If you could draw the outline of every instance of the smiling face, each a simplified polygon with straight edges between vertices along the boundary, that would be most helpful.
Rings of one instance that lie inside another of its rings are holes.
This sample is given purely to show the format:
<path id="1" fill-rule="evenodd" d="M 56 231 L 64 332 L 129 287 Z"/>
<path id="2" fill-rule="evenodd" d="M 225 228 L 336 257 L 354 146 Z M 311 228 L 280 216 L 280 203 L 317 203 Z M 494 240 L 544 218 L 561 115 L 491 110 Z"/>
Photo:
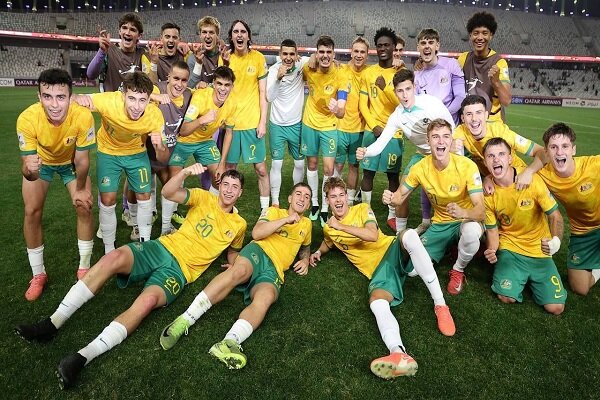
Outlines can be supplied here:
<path id="1" fill-rule="evenodd" d="M 237 22 L 232 28 L 231 39 L 234 46 L 234 50 L 238 53 L 244 53 L 248 50 L 249 34 L 246 28 L 241 22 Z"/>
<path id="2" fill-rule="evenodd" d="M 393 58 L 396 59 L 400 59 L 404 49 L 404 46 L 401 42 L 397 43 L 393 51 Z"/>
<path id="3" fill-rule="evenodd" d="M 328 46 L 320 45 L 317 49 L 317 59 L 320 68 L 324 69 L 328 69 L 332 65 L 334 58 L 334 52 L 333 48 Z"/>
<path id="4" fill-rule="evenodd" d="M 365 64 L 367 60 L 368 54 L 368 48 L 366 44 L 361 42 L 357 42 L 352 45 L 351 53 L 351 57 L 353 61 L 355 67 L 358 69 L 362 68 Z"/>
<path id="5" fill-rule="evenodd" d="M 393 56 L 394 50 L 394 46 L 392 37 L 383 36 L 377 39 L 376 46 L 378 58 L 380 62 L 385 61 L 391 60 Z"/>
<path id="6" fill-rule="evenodd" d="M 139 31 L 134 24 L 128 22 L 120 26 L 119 32 L 119 36 L 121 39 L 120 47 L 123 51 L 128 52 L 133 52 L 141 36 Z"/>
<path id="7" fill-rule="evenodd" d="M 472 30 L 469 35 L 470 41 L 473 49 L 477 54 L 482 55 L 486 55 L 489 49 L 489 44 L 492 40 L 493 36 L 492 32 L 486 27 L 482 26 L 483 27 L 477 27 Z"/>
<path id="8" fill-rule="evenodd" d="M 199 35 L 201 43 L 204 43 L 204 47 L 206 51 L 214 51 L 218 43 L 218 33 L 217 28 L 213 25 L 202 25 L 200 31 Z"/>
<path id="9" fill-rule="evenodd" d="M 297 186 L 294 190 L 288 197 L 289 206 L 289 210 L 301 215 L 310 207 L 311 203 L 311 192 L 309 188 L 305 186 Z"/>
<path id="10" fill-rule="evenodd" d="M 431 130 L 428 134 L 428 142 L 430 146 L 432 154 L 433 159 L 441 163 L 446 163 L 449 159 L 450 155 L 450 151 L 452 143 L 452 132 L 450 128 L 444 127 L 436 127 Z"/>
<path id="11" fill-rule="evenodd" d="M 136 92 L 129 89 L 123 94 L 126 114 L 131 120 L 135 121 L 139 120 L 142 116 L 149 101 L 149 94 L 142 92 Z"/>
<path id="12" fill-rule="evenodd" d="M 422 38 L 417 44 L 417 49 L 419 52 L 421 60 L 426 64 L 435 64 L 437 61 L 437 52 L 439 51 L 440 45 L 439 41 L 435 39 L 431 38 Z"/>
<path id="13" fill-rule="evenodd" d="M 176 54 L 177 50 L 177 46 L 180 41 L 180 34 L 178 30 L 173 28 L 163 30 L 161 36 L 161 40 L 165 54 L 168 56 L 172 56 Z"/>
<path id="14" fill-rule="evenodd" d="M 189 70 L 181 69 L 183 68 L 173 67 L 171 72 L 168 77 L 167 92 L 172 99 L 180 97 L 183 93 L 187 87 L 187 83 L 189 79 Z"/>
<path id="15" fill-rule="evenodd" d="M 484 105 L 480 103 L 476 103 L 478 104 L 473 104 L 463 107 L 462 116 L 462 120 L 468 130 L 475 139 L 480 140 L 485 136 L 486 132 L 486 122 L 488 118 L 488 113 Z"/>
<path id="16" fill-rule="evenodd" d="M 230 80 L 220 77 L 215 77 L 213 83 L 213 100 L 215 104 L 220 107 L 226 100 L 231 92 L 233 88 L 233 84 Z"/>
<path id="17" fill-rule="evenodd" d="M 511 173 L 512 169 L 511 165 L 512 161 L 511 150 L 504 144 L 499 144 L 495 145 L 491 145 L 486 147 L 484 155 L 484 163 L 496 182 L 502 185 L 512 183 L 512 177 Z"/>
<path id="18" fill-rule="evenodd" d="M 394 90 L 397 98 L 402 106 L 406 109 L 412 108 L 415 102 L 415 97 L 414 84 L 409 80 L 405 80 L 400 82 L 396 85 Z"/>
<path id="19" fill-rule="evenodd" d="M 234 206 L 237 200 L 242 194 L 242 185 L 239 179 L 235 178 L 231 176 L 225 176 L 222 180 L 219 186 L 219 202 L 222 208 L 229 208 Z"/>
<path id="20" fill-rule="evenodd" d="M 326 198 L 333 215 L 339 220 L 346 216 L 349 211 L 349 209 L 346 190 L 341 187 L 332 187 L 328 192 Z"/>
<path id="21" fill-rule="evenodd" d="M 560 134 L 555 134 L 549 138 L 548 143 L 545 150 L 548 158 L 558 175 L 562 177 L 569 177 L 575 172 L 575 163 L 573 158 L 576 153 L 576 147 L 567 136 Z"/>
<path id="22" fill-rule="evenodd" d="M 292 68 L 296 62 L 297 56 L 296 48 L 292 47 L 285 46 L 281 46 L 279 54 L 281 60 L 283 64 L 287 66 L 288 68 Z"/>
<path id="23" fill-rule="evenodd" d="M 68 113 L 70 102 L 69 86 L 65 84 L 58 84 L 50 85 L 42 83 L 39 87 L 38 97 L 44 109 L 47 118 L 53 125 L 57 126 L 63 123 Z"/>

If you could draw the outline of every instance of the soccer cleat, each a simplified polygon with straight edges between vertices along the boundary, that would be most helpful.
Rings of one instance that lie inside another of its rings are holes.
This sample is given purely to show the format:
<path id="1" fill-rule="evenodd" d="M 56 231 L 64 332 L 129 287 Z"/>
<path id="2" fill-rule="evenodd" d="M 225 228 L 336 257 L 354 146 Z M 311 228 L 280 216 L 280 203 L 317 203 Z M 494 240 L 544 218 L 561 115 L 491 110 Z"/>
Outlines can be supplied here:
<path id="1" fill-rule="evenodd" d="M 394 217 L 387 219 L 387 225 L 394 231 L 392 232 L 396 232 L 396 218 Z"/>
<path id="2" fill-rule="evenodd" d="M 62 358 L 58 366 L 56 371 L 56 375 L 59 381 L 59 385 L 62 390 L 68 389 L 74 385 L 79 375 L 83 369 L 87 361 L 85 357 L 78 353 L 73 353 Z"/>
<path id="3" fill-rule="evenodd" d="M 449 270 L 449 280 L 447 288 L 448 292 L 453 295 L 457 295 L 462 292 L 466 283 L 466 278 L 464 273 L 453 269 Z"/>
<path id="4" fill-rule="evenodd" d="M 413 376 L 417 373 L 418 367 L 417 362 L 412 357 L 405 353 L 396 352 L 387 356 L 376 359 L 371 362 L 370 367 L 371 371 L 377 376 L 384 379 L 392 379 L 401 376 Z"/>
<path id="5" fill-rule="evenodd" d="M 80 280 L 88 273 L 89 269 L 90 268 L 79 268 L 76 273 L 78 281 L 79 280 Z"/>
<path id="6" fill-rule="evenodd" d="M 96 232 L 96 237 L 100 239 L 103 239 L 103 235 L 100 227 L 98 227 L 98 230 Z"/>
<path id="7" fill-rule="evenodd" d="M 434 307 L 434 311 L 436 315 L 437 319 L 438 328 L 443 335 L 448 336 L 453 336 L 456 332 L 456 328 L 448 306 L 446 305 L 438 305 Z"/>
<path id="8" fill-rule="evenodd" d="M 133 225 L 132 231 L 130 235 L 130 240 L 135 241 L 139 241 L 140 239 L 139 228 L 136 224 L 134 227 Z"/>
<path id="9" fill-rule="evenodd" d="M 177 232 L 178 229 L 171 225 L 168 229 L 161 232 L 161 236 L 163 236 L 171 234 Z"/>
<path id="10" fill-rule="evenodd" d="M 178 211 L 174 212 L 171 218 L 174 222 L 180 225 L 184 222 L 185 218 L 185 217 L 180 214 Z"/>
<path id="11" fill-rule="evenodd" d="M 29 301 L 34 301 L 38 299 L 41 295 L 48 280 L 47 273 L 41 273 L 36 275 L 30 280 L 28 289 L 25 294 L 25 298 Z"/>
<path id="12" fill-rule="evenodd" d="M 421 222 L 415 229 L 415 230 L 419 236 L 426 232 L 427 230 L 431 225 L 431 223 L 429 223 Z"/>
<path id="13" fill-rule="evenodd" d="M 321 227 L 324 227 L 327 222 L 328 218 L 328 212 L 321 212 L 320 215 L 320 221 Z"/>
<path id="14" fill-rule="evenodd" d="M 121 218 L 121 220 L 127 224 L 128 226 L 132 227 L 134 226 L 133 221 L 131 217 L 128 209 L 124 209 Z"/>
<path id="15" fill-rule="evenodd" d="M 243 354 L 241 346 L 231 339 L 224 339 L 224 340 L 215 344 L 210 348 L 209 353 L 210 354 L 225 364 L 230 369 L 241 369 L 246 365 L 247 359 L 245 355 Z"/>
<path id="16" fill-rule="evenodd" d="M 157 213 L 157 211 L 153 211 L 152 214 L 152 224 L 154 224 L 154 223 L 157 219 L 158 218 Z"/>
<path id="17" fill-rule="evenodd" d="M 183 335 L 187 335 L 190 324 L 184 317 L 180 315 L 171 323 L 164 328 L 161 334 L 160 338 L 160 342 L 161 346 L 164 350 L 168 350 L 174 347 L 179 340 Z"/>
<path id="18" fill-rule="evenodd" d="M 317 206 L 312 205 L 311 211 L 309 215 L 309 219 L 312 221 L 316 221 L 319 217 L 319 208 L 318 204 Z"/>
<path id="19" fill-rule="evenodd" d="M 22 338 L 28 341 L 46 342 L 51 340 L 57 332 L 58 330 L 51 321 L 49 317 L 36 323 L 31 324 L 27 325 L 20 325 L 15 328 L 15 333 Z"/>

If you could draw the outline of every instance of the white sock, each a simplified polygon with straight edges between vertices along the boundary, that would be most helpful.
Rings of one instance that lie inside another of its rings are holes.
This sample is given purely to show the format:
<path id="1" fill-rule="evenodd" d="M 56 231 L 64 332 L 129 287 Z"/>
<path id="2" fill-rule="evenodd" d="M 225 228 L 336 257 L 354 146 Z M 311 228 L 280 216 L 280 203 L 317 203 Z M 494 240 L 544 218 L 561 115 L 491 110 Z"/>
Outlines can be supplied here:
<path id="1" fill-rule="evenodd" d="M 305 163 L 304 159 L 300 160 L 294 160 L 294 165 L 292 177 L 293 177 L 293 183 L 295 184 L 303 181 L 304 179 L 304 169 Z"/>
<path id="2" fill-rule="evenodd" d="M 101 203 L 99 209 L 99 223 L 103 238 L 103 241 L 105 249 L 105 254 L 106 254 L 115 249 L 115 242 L 116 236 L 117 222 L 115 210 L 115 205 L 110 206 L 106 206 Z"/>
<path id="3" fill-rule="evenodd" d="M 140 241 L 149 241 L 150 239 L 152 227 L 152 206 L 150 200 L 138 200 L 138 214 L 137 221 L 139 229 Z"/>
<path id="4" fill-rule="evenodd" d="M 151 205 L 151 209 L 155 214 L 157 211 L 157 176 L 156 174 L 152 174 L 152 179 L 150 197 Z"/>
<path id="5" fill-rule="evenodd" d="M 401 339 L 399 325 L 391 311 L 389 303 L 383 299 L 378 299 L 370 303 L 370 307 L 376 319 L 381 336 L 390 353 L 399 351 L 404 351 L 403 343 Z"/>
<path id="6" fill-rule="evenodd" d="M 391 205 L 388 205 L 388 219 L 392 218 L 396 218 L 395 207 Z"/>
<path id="7" fill-rule="evenodd" d="M 244 342 L 253 332 L 253 328 L 251 324 L 247 321 L 243 319 L 238 319 L 232 326 L 226 335 L 224 339 L 233 339 L 236 343 L 240 344 Z"/>
<path id="8" fill-rule="evenodd" d="M 46 272 L 43 259 L 44 246 L 43 244 L 37 248 L 31 249 L 27 248 L 28 257 L 29 261 L 32 271 L 33 276 L 41 274 Z"/>
<path id="9" fill-rule="evenodd" d="M 261 209 L 262 210 L 269 207 L 270 196 L 259 196 L 260 205 Z"/>
<path id="10" fill-rule="evenodd" d="M 431 225 L 431 220 L 430 218 L 428 219 L 423 218 L 421 223 L 423 224 L 430 225 Z"/>
<path id="11" fill-rule="evenodd" d="M 593 269 L 591 272 L 594 279 L 594 283 L 596 283 L 600 278 L 600 269 Z"/>
<path id="12" fill-rule="evenodd" d="M 318 176 L 318 172 L 316 169 L 315 171 L 307 170 L 307 182 L 312 191 L 312 204 L 313 206 L 317 206 L 319 205 L 318 200 L 318 180 L 319 180 Z"/>
<path id="13" fill-rule="evenodd" d="M 54 313 L 50 317 L 51 321 L 58 330 L 81 306 L 94 297 L 94 295 L 83 281 L 79 280 L 73 285 L 63 299 Z"/>
<path id="14" fill-rule="evenodd" d="M 329 208 L 328 202 L 327 201 L 325 192 L 323 189 L 328 180 L 332 177 L 330 176 L 325 176 L 324 174 L 321 188 L 322 198 L 321 208 L 321 212 L 328 212 Z"/>
<path id="15" fill-rule="evenodd" d="M 430 257 L 427 251 L 423 245 L 416 231 L 412 229 L 408 229 L 402 237 L 402 244 L 408 253 L 411 259 L 414 268 L 427 287 L 434 302 L 434 305 L 446 305 L 441 287 Z"/>
<path id="16" fill-rule="evenodd" d="M 480 224 L 475 222 L 467 222 L 462 224 L 460 231 L 461 234 L 458 245 L 458 257 L 453 267 L 456 271 L 462 272 L 478 250 L 480 245 L 480 241 L 479 239 L 483 233 Z"/>
<path id="17" fill-rule="evenodd" d="M 211 185 L 209 189 L 209 193 L 214 194 L 212 195 L 218 196 L 219 194 L 219 190 L 215 188 Z"/>
<path id="18" fill-rule="evenodd" d="M 128 201 L 127 203 L 128 205 L 129 213 L 132 226 L 138 225 L 138 218 L 137 220 L 138 214 L 138 203 L 132 203 Z"/>
<path id="19" fill-rule="evenodd" d="M 93 252 L 93 240 L 86 241 L 78 239 L 78 248 L 80 257 L 79 268 L 82 269 L 88 269 L 90 268 L 92 252 Z"/>
<path id="20" fill-rule="evenodd" d="M 281 173 L 283 162 L 283 160 L 272 160 L 269 174 L 270 184 L 271 200 L 271 204 L 279 204 L 279 198 L 282 179 L 281 177 Z"/>
<path id="21" fill-rule="evenodd" d="M 171 229 L 172 226 L 171 221 L 172 216 L 176 206 L 176 203 L 168 199 L 161 195 L 161 232 L 163 233 Z"/>
<path id="22" fill-rule="evenodd" d="M 362 202 L 364 203 L 371 204 L 372 195 L 372 191 L 363 191 L 365 190 L 361 191 L 362 195 Z"/>
<path id="23" fill-rule="evenodd" d="M 396 224 L 396 230 L 397 232 L 401 232 L 402 230 L 406 229 L 407 225 L 408 218 L 396 217 L 395 216 Z"/>
<path id="24" fill-rule="evenodd" d="M 349 206 L 351 206 L 354 204 L 356 192 L 356 189 L 348 189 L 347 192 L 347 201 Z"/>
<path id="25" fill-rule="evenodd" d="M 113 320 L 102 332 L 102 333 L 85 347 L 77 352 L 87 359 L 86 365 L 100 355 L 108 351 L 122 342 L 127 338 L 127 331 L 124 325 Z"/>
<path id="26" fill-rule="evenodd" d="M 331 176 L 336 177 L 340 177 L 341 175 L 341 173 L 335 168 L 334 167 L 333 175 Z"/>
<path id="27" fill-rule="evenodd" d="M 181 316 L 188 321 L 192 325 L 206 312 L 210 309 L 212 305 L 210 301 L 204 291 L 201 291 L 196 297 L 185 312 Z"/>

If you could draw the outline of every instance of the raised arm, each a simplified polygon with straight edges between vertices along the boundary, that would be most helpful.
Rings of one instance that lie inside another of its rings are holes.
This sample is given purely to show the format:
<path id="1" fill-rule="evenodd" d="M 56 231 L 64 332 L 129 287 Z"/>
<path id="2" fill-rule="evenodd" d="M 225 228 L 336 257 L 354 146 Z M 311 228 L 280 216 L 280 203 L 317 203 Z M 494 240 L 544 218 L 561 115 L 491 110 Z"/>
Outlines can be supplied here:
<path id="1" fill-rule="evenodd" d="M 197 163 L 181 170 L 168 181 L 163 187 L 161 193 L 164 197 L 179 204 L 183 204 L 186 200 L 188 195 L 188 190 L 182 187 L 184 180 L 191 175 L 200 175 L 207 169 L 201 163 Z"/>
<path id="2" fill-rule="evenodd" d="M 297 214 L 292 214 L 282 218 L 270 221 L 262 220 L 257 221 L 252 231 L 252 238 L 255 240 L 260 240 L 265 238 L 271 235 L 279 230 L 283 226 L 287 224 L 292 224 L 300 222 L 300 216 Z"/>

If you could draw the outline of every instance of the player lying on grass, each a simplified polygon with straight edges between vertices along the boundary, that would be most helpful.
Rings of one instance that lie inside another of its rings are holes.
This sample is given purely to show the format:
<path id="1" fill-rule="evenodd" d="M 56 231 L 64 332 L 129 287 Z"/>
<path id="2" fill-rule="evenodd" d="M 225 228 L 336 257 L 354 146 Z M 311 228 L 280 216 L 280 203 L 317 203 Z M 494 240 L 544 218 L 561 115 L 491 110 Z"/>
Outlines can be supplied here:
<path id="1" fill-rule="evenodd" d="M 371 364 L 371 371 L 376 375 L 385 379 L 401 376 L 411 376 L 417 373 L 417 362 L 407 354 L 402 342 L 398 323 L 391 311 L 390 305 L 395 306 L 403 301 L 403 284 L 407 275 L 412 272 L 419 275 L 429 290 L 434 302 L 439 330 L 446 336 L 453 336 L 455 332 L 455 325 L 444 297 L 432 263 L 415 230 L 411 229 L 402 232 L 396 237 L 384 235 L 379 229 L 374 215 L 367 202 L 350 207 L 347 203 L 347 193 L 345 184 L 340 178 L 334 177 L 329 179 L 324 188 L 333 216 L 329 218 L 323 230 L 324 240 L 317 251 L 310 256 L 311 265 L 315 266 L 322 256 L 335 247 L 344 253 L 350 262 L 362 273 L 370 279 L 369 290 L 369 302 L 383 340 L 390 351 L 390 355 L 376 359 Z M 410 256 L 413 266 L 409 266 L 405 261 Z"/>
<path id="2" fill-rule="evenodd" d="M 177 232 L 146 242 L 136 242 L 120 247 L 101 258 L 82 279 L 72 287 L 51 316 L 37 323 L 17 326 L 15 332 L 26 340 L 45 341 L 50 340 L 70 317 L 85 303 L 94 297 L 109 279 L 116 275 L 118 286 L 124 288 L 136 282 L 145 281 L 144 289 L 129 308 L 113 320 L 97 338 L 76 353 L 69 354 L 60 361 L 57 372 L 61 388 L 72 387 L 84 367 L 95 358 L 111 349 L 127 338 L 154 309 L 168 305 L 180 294 L 185 285 L 196 280 L 226 248 L 228 262 L 233 263 L 242 247 L 247 222 L 234 210 L 235 203 L 242 193 L 244 179 L 240 172 L 233 170 L 227 171 L 223 174 L 218 197 L 200 189 L 187 189 L 181 187 L 186 177 L 202 173 L 206 169 L 200 164 L 195 164 L 182 170 L 164 185 L 161 193 L 171 201 L 190 206 L 186 219 Z"/>
<path id="3" fill-rule="evenodd" d="M 526 284 L 530 283 L 535 302 L 551 314 L 558 315 L 563 312 L 567 294 L 551 256 L 559 250 L 563 231 L 563 220 L 556 202 L 539 176 L 534 175 L 531 185 L 527 189 L 517 190 L 515 179 L 518 170 L 512 166 L 511 148 L 503 138 L 491 138 L 483 148 L 486 166 L 491 172 L 495 189 L 493 195 L 485 197 L 487 249 L 483 252 L 488 261 L 495 265 L 492 288 L 502 302 L 507 303 L 521 302 L 523 298 L 522 294 Z"/>
<path id="4" fill-rule="evenodd" d="M 243 293 L 246 306 L 223 340 L 210 347 L 209 353 L 224 363 L 231 369 L 239 369 L 244 367 L 247 361 L 246 356 L 242 351 L 241 344 L 259 327 L 271 306 L 277 300 L 284 281 L 284 272 L 291 267 L 297 274 L 304 275 L 308 272 L 311 237 L 311 221 L 302 215 L 311 205 L 311 191 L 308 185 L 301 182 L 294 186 L 288 198 L 289 205 L 288 209 L 269 207 L 263 211 L 252 231 L 253 241 L 244 247 L 236 260 L 229 265 L 227 270 L 215 277 L 199 294 L 185 312 L 178 317 L 162 331 L 160 345 L 166 350 L 171 349 L 193 324 L 214 305 L 221 301 L 235 288 Z M 299 260 L 294 264 L 297 253 Z"/>

